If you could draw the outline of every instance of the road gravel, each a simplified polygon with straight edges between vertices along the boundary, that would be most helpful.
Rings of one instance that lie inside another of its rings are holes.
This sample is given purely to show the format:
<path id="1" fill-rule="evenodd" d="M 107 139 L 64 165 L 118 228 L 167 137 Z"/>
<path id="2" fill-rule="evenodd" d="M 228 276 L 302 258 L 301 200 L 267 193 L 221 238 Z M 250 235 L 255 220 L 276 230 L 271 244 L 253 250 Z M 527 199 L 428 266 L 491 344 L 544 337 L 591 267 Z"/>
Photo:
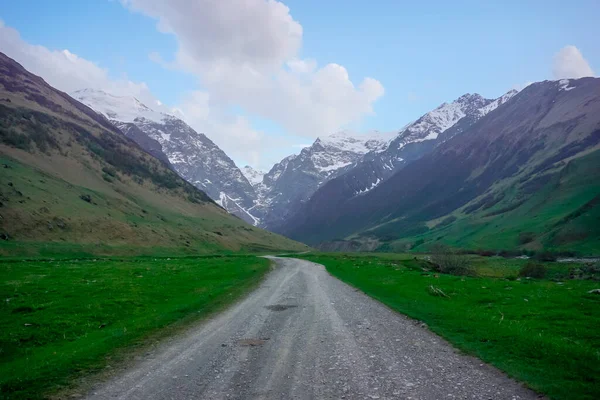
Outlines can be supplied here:
<path id="1" fill-rule="evenodd" d="M 418 322 L 399 314 L 329 275 L 321 265 L 298 259 L 273 257 L 276 267 L 259 287 L 243 300 L 212 319 L 164 343 L 121 374 L 95 386 L 88 395 L 89 399 L 483 399 L 537 399 L 537 395 L 494 368 L 475 358 L 460 354 L 452 346 Z"/>

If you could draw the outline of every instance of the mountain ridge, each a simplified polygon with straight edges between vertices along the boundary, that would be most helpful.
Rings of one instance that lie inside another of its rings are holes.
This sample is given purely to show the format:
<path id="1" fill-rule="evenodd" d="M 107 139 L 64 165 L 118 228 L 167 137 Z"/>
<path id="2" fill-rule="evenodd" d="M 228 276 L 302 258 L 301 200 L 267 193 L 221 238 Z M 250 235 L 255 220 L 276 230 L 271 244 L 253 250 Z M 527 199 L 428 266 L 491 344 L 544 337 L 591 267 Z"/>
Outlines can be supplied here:
<path id="1" fill-rule="evenodd" d="M 195 254 L 240 251 L 259 251 L 305 249 L 303 245 L 251 226 L 229 214 L 204 193 L 178 176 L 168 165 L 152 156 L 107 120 L 87 106 L 48 85 L 43 79 L 30 73 L 15 61 L 0 52 L 0 157 L 3 172 L 0 176 L 0 254 L 27 256 L 122 254 Z"/>
<path id="2" fill-rule="evenodd" d="M 600 125 L 594 116 L 600 114 L 593 106 L 598 103 L 599 78 L 583 78 L 578 80 L 548 81 L 533 84 L 476 120 L 460 134 L 446 140 L 443 145 L 409 164 L 367 194 L 340 200 L 335 179 L 322 187 L 287 224 L 281 231 L 295 238 L 314 243 L 329 240 L 355 237 L 377 237 L 385 242 L 401 242 L 403 237 L 429 237 L 436 232 L 425 225 L 428 221 L 447 216 L 461 217 L 457 210 L 490 190 L 492 186 L 507 182 L 512 175 L 517 174 L 526 182 L 537 177 L 544 169 L 536 170 L 533 166 L 538 164 L 561 169 L 568 165 L 570 157 L 579 156 L 596 148 L 600 133 L 596 130 Z M 508 198 L 498 199 L 502 195 L 498 192 L 489 208 L 505 206 L 519 208 L 518 201 L 511 203 Z M 536 232 L 539 237 L 530 246 L 554 246 L 549 239 L 550 232 Z M 530 197 L 517 182 L 511 186 L 523 199 L 525 205 Z M 576 190 L 596 190 L 594 185 L 580 186 Z M 451 220 L 444 229 L 451 229 Z"/>
<path id="3" fill-rule="evenodd" d="M 178 174 L 198 188 L 207 192 L 211 198 L 236 216 L 256 225 L 258 220 L 247 210 L 253 206 L 256 195 L 251 185 L 233 161 L 210 139 L 204 133 L 198 133 L 177 116 L 163 112 L 157 112 L 133 97 L 123 96 L 115 96 L 100 90 L 84 89 L 73 93 L 76 98 L 107 117 L 114 125 L 119 127 L 125 134 L 130 136 L 149 152 L 161 159 L 166 160 Z"/>

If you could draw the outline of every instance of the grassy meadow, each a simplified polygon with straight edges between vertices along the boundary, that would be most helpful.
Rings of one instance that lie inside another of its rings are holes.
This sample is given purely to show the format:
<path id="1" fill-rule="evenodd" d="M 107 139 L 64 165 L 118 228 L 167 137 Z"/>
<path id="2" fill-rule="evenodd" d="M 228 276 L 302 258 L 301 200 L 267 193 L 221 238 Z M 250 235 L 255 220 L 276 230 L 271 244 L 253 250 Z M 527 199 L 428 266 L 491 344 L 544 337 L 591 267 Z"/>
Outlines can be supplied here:
<path id="1" fill-rule="evenodd" d="M 575 265 L 546 262 L 547 274 L 545 279 L 518 278 L 519 270 L 528 261 L 490 257 L 469 256 L 477 277 L 455 276 L 423 271 L 421 256 L 390 254 L 307 254 L 297 256 L 324 265 L 331 274 L 399 312 L 426 323 L 432 331 L 444 337 L 459 349 L 497 367 L 537 391 L 555 399 L 600 399 L 600 295 L 587 293 L 593 289 L 600 288 L 600 282 L 591 280 L 568 280 L 569 270 Z"/>
<path id="2" fill-rule="evenodd" d="M 104 371 L 110 364 L 128 359 L 135 350 L 192 322 L 203 318 L 233 302 L 256 285 L 269 269 L 269 261 L 255 256 L 209 256 L 184 258 L 75 259 L 36 261 L 4 260 L 0 262 L 0 399 L 37 399 L 69 386 L 73 381 L 90 373 Z"/>

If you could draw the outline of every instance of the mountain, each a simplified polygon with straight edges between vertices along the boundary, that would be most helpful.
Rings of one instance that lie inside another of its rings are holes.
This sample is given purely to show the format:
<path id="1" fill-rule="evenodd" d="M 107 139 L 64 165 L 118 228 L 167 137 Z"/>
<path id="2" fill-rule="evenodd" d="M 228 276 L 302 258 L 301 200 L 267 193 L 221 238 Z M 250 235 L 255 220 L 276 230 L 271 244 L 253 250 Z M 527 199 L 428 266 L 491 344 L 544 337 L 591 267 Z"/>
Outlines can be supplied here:
<path id="1" fill-rule="evenodd" d="M 433 149 L 466 129 L 488 113 L 514 96 L 517 92 L 513 90 L 494 100 L 486 99 L 477 94 L 466 94 L 450 103 L 445 103 L 406 126 L 390 141 L 384 147 L 368 153 L 357 162 L 340 172 L 328 185 L 327 196 L 333 195 L 341 202 L 355 196 L 364 194 L 379 185 L 407 164 L 432 151 Z M 318 199 L 321 195 L 318 190 L 314 196 Z"/>
<path id="2" fill-rule="evenodd" d="M 180 119 L 167 113 L 155 111 L 135 98 L 114 96 L 99 90 L 85 89 L 73 93 L 73 97 L 103 115 L 124 133 L 152 155 L 170 164 L 178 174 L 198 188 L 204 191 L 213 199 L 230 212 L 247 221 L 256 225 L 259 221 L 246 210 L 253 206 L 256 195 L 252 186 L 232 160 L 204 134 L 198 133 Z"/>
<path id="3" fill-rule="evenodd" d="M 19 64 L 0 52 L 0 203 L 0 254 L 33 256 L 117 254 L 190 254 L 238 251 L 275 251 L 281 249 L 305 249 L 303 245 L 254 227 L 231 215 L 212 201 L 207 195 L 178 176 L 167 164 L 152 156 L 105 118 L 66 94 L 51 87 L 43 79 L 28 72 Z M 140 104 L 133 103 L 144 115 L 151 115 Z"/>
<path id="4" fill-rule="evenodd" d="M 242 172 L 250 184 L 255 188 L 256 188 L 262 184 L 263 178 L 266 173 L 266 172 L 252 168 L 251 166 L 245 165 L 247 166 L 243 167 Z"/>
<path id="5" fill-rule="evenodd" d="M 377 240 L 376 248 L 396 250 L 425 247 L 439 241 L 463 247 L 495 249 L 567 249 L 589 254 L 598 251 L 597 245 L 600 235 L 600 79 L 583 78 L 576 80 L 548 81 L 532 84 L 518 94 L 510 93 L 494 102 L 482 101 L 479 113 L 461 111 L 445 121 L 459 120 L 447 130 L 421 131 L 419 137 L 443 138 L 444 142 L 414 161 L 407 163 L 394 174 L 366 193 L 342 197 L 339 193 L 355 193 L 357 188 L 352 186 L 351 172 L 324 185 L 280 230 L 291 237 L 310 243 L 344 239 L 356 242 Z M 409 128 L 390 144 L 391 148 L 416 131 Z M 473 120 L 463 124 L 466 116 Z"/>
<path id="6" fill-rule="evenodd" d="M 384 148 L 389 139 L 389 135 L 376 132 L 360 135 L 347 131 L 341 131 L 325 137 L 316 139 L 313 144 L 301 150 L 300 154 L 288 156 L 278 163 L 274 165 L 268 173 L 264 174 L 258 198 L 252 212 L 262 216 L 262 226 L 270 228 L 278 225 L 303 202 L 307 200 L 320 186 L 363 157 L 366 153 Z"/>

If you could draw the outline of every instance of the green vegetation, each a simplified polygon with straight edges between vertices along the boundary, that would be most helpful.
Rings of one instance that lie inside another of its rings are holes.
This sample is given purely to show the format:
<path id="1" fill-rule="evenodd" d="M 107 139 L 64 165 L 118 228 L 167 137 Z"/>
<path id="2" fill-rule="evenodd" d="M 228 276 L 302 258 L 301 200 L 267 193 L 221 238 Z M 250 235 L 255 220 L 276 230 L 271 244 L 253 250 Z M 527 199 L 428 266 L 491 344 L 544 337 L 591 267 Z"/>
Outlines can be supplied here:
<path id="1" fill-rule="evenodd" d="M 487 193 L 475 199 L 462 208 L 455 210 L 448 215 L 427 222 L 429 229 L 421 223 L 403 219 L 387 223 L 375 229 L 361 233 L 366 237 L 375 236 L 382 242 L 381 251 L 402 252 L 409 250 L 430 251 L 433 244 L 442 243 L 459 248 L 472 250 L 481 249 L 497 251 L 505 250 L 567 252 L 582 255 L 600 255 L 600 149 L 540 172 L 526 170 L 521 174 L 493 185 Z"/>
<path id="2" fill-rule="evenodd" d="M 134 350 L 161 336 L 171 333 L 191 322 L 199 320 L 233 302 L 259 282 L 268 269 L 268 260 L 251 256 L 221 257 L 99 259 L 95 260 L 3 261 L 0 265 L 0 398 L 23 399 L 39 398 L 68 385 L 72 380 L 93 372 L 99 372 L 109 365 L 123 359 Z"/>
<path id="3" fill-rule="evenodd" d="M 381 254 L 377 255 L 355 254 L 307 254 L 296 256 L 325 265 L 330 273 L 401 313 L 427 323 L 430 329 L 448 340 L 460 349 L 494 365 L 532 388 L 555 399 L 598 399 L 600 395 L 600 295 L 587 292 L 600 287 L 599 281 L 583 280 L 566 280 L 577 266 L 552 262 L 543 264 L 548 280 L 518 278 L 519 271 L 530 261 L 469 256 L 469 262 L 479 277 L 472 277 L 446 275 L 430 270 L 431 263 L 413 255 Z"/>
<path id="4" fill-rule="evenodd" d="M 165 256 L 184 255 L 247 253 L 282 251 L 301 251 L 305 246 L 270 232 L 250 226 L 241 220 L 225 213 L 212 203 L 203 204 L 193 203 L 186 198 L 173 196 L 143 187 L 135 189 L 137 185 L 127 180 L 126 176 L 109 167 L 104 167 L 102 171 L 110 180 L 83 166 L 74 173 L 86 178 L 80 186 L 6 156 L 0 155 L 0 236 L 0 252 L 0 256 L 38 258 L 57 257 L 77 258 L 104 255 L 128 256 L 149 255 L 161 255 Z"/>

